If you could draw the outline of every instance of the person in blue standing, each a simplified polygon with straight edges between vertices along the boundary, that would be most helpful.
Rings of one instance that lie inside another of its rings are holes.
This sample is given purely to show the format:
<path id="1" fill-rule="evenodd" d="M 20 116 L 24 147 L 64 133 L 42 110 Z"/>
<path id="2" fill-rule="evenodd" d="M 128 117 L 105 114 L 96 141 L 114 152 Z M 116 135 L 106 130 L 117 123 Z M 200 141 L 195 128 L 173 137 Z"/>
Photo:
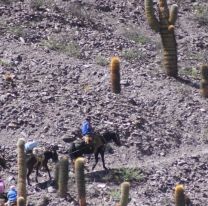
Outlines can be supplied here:
<path id="1" fill-rule="evenodd" d="M 8 201 L 7 202 L 5 205 L 10 206 L 13 204 L 16 204 L 17 200 L 17 192 L 14 185 L 13 185 L 11 186 L 10 187 L 10 188 L 7 194 Z"/>
<path id="2" fill-rule="evenodd" d="M 82 137 L 86 144 L 89 144 L 93 142 L 93 129 L 91 125 L 91 117 L 89 116 L 87 116 L 83 122 L 81 127 Z"/>

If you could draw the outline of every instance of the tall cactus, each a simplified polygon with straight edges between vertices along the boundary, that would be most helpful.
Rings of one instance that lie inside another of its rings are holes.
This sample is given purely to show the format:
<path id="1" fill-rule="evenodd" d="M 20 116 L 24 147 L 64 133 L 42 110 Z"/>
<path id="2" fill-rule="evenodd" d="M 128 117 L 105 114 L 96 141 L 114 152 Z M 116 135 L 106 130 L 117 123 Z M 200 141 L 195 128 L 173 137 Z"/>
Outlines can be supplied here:
<path id="1" fill-rule="evenodd" d="M 69 168 L 68 157 L 64 157 L 62 158 L 61 158 L 59 163 L 58 170 L 59 171 L 58 174 L 58 192 L 60 196 L 61 197 L 65 197 L 67 193 L 68 189 L 68 176 Z"/>
<path id="2" fill-rule="evenodd" d="M 120 82 L 120 62 L 118 57 L 112 57 L 110 65 L 110 69 L 111 81 L 111 86 L 112 92 L 117 94 L 120 93 L 121 89 Z"/>
<path id="3" fill-rule="evenodd" d="M 123 182 L 121 185 L 121 196 L 119 206 L 127 206 L 128 202 L 129 194 L 130 185 L 129 182 Z"/>
<path id="4" fill-rule="evenodd" d="M 25 146 L 25 140 L 22 138 L 20 138 L 17 143 L 17 156 L 18 172 L 17 190 L 18 194 L 19 197 L 23 197 L 26 203 L 26 163 Z"/>
<path id="5" fill-rule="evenodd" d="M 84 158 L 77 158 L 75 162 L 75 176 L 77 187 L 78 195 L 79 205 L 82 206 L 86 206 L 86 193 L 85 184 L 84 167 Z"/>
<path id="6" fill-rule="evenodd" d="M 148 22 L 152 30 L 156 31 L 154 32 L 159 32 L 161 37 L 163 48 L 164 60 L 164 64 L 167 75 L 170 76 L 176 77 L 178 76 L 177 55 L 177 45 L 175 35 L 175 31 L 174 33 L 175 28 L 174 26 L 177 19 L 178 10 L 178 6 L 174 3 L 169 10 L 166 0 L 158 0 L 159 2 L 158 8 L 159 10 L 159 18 L 157 19 L 154 12 L 153 4 L 153 0 L 145 0 L 145 11 L 147 19 Z"/>
<path id="7" fill-rule="evenodd" d="M 18 197 L 17 202 L 17 206 L 25 206 L 26 205 L 25 200 L 23 197 Z"/>
<path id="8" fill-rule="evenodd" d="M 186 204 L 186 200 L 184 192 L 184 188 L 182 184 L 181 186 L 180 184 L 176 186 L 175 189 L 175 205 L 178 206 L 185 206 Z"/>
<path id="9" fill-rule="evenodd" d="M 54 176 L 55 188 L 58 189 L 58 185 L 59 173 L 59 163 L 60 162 L 56 163 L 54 172 Z"/>
<path id="10" fill-rule="evenodd" d="M 208 97 L 208 65 L 202 65 L 201 68 L 201 78 L 200 89 L 202 96 L 207 97 Z"/>

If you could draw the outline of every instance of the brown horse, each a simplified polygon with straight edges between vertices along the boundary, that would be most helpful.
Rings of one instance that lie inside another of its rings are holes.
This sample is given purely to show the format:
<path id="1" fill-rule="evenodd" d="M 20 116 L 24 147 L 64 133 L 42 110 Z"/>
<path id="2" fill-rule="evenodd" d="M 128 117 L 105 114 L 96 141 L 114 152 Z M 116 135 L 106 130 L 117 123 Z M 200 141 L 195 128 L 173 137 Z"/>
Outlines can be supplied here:
<path id="1" fill-rule="evenodd" d="M 92 168 L 92 170 L 94 169 L 98 162 L 98 156 L 100 153 L 102 159 L 103 167 L 106 171 L 107 169 L 105 165 L 105 161 L 104 156 L 106 143 L 112 141 L 118 146 L 120 146 L 121 145 L 120 140 L 120 138 L 118 134 L 114 132 L 110 132 L 108 131 L 101 135 L 100 134 L 96 135 L 95 134 L 94 140 L 92 144 L 87 144 L 83 141 L 79 142 L 72 142 L 68 151 L 69 151 L 69 155 L 72 161 L 72 162 L 77 158 L 82 156 L 85 154 L 93 154 L 94 152 L 95 159 L 95 163 Z"/>
<path id="2" fill-rule="evenodd" d="M 51 181 L 51 177 L 49 169 L 47 164 L 48 164 L 49 159 L 51 159 L 54 161 L 52 162 L 57 162 L 58 160 L 57 148 L 51 148 L 53 149 L 44 152 L 43 155 L 43 159 L 41 162 L 37 156 L 33 154 L 32 153 L 27 155 L 26 161 L 27 171 L 27 181 L 29 186 L 30 184 L 30 179 L 29 177 L 32 172 L 35 167 L 36 169 L 36 182 L 38 182 L 38 174 L 40 166 L 43 166 L 46 170 L 48 173 L 50 179 Z"/>

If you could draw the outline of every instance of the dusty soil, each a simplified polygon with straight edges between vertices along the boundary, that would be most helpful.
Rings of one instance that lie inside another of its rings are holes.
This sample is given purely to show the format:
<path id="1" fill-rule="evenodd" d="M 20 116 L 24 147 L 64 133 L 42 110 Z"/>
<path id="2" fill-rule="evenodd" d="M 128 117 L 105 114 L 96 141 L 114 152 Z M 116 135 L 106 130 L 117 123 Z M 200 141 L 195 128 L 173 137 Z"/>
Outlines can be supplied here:
<path id="1" fill-rule="evenodd" d="M 62 140 L 68 137 L 72 141 L 77 138 L 75 134 L 86 114 L 90 114 L 92 118 L 92 124 L 96 131 L 113 130 L 118 130 L 122 141 L 121 148 L 109 143 L 113 150 L 106 151 L 106 161 L 109 171 L 104 171 L 100 162 L 95 171 L 86 172 L 87 205 L 115 205 L 119 198 L 119 186 L 125 179 L 131 182 L 129 206 L 138 205 L 146 206 L 151 205 L 165 206 L 174 205 L 173 188 L 178 182 L 184 184 L 186 192 L 195 206 L 208 206 L 208 114 L 208 101 L 200 95 L 199 89 L 200 77 L 200 64 L 207 63 L 208 35 L 208 4 L 206 0 L 200 0 L 168 1 L 169 5 L 175 3 L 179 4 L 179 16 L 176 26 L 176 37 L 178 45 L 179 75 L 178 79 L 167 77 L 163 71 L 162 58 L 162 51 L 159 34 L 155 34 L 149 27 L 145 18 L 143 0 L 125 0 L 115 1 L 95 0 L 69 1 L 53 0 L 24 0 L 20 1 L 0 0 L 0 136 L 1 150 L 6 156 L 8 169 L 1 168 L 1 174 L 6 180 L 13 175 L 16 179 L 17 172 L 15 147 L 18 138 L 33 139 L 38 141 L 40 145 L 59 144 L 59 156 L 66 155 L 69 144 Z M 70 171 L 69 188 L 69 196 L 66 200 L 59 198 L 55 192 L 51 191 L 51 184 L 46 173 L 42 172 L 37 185 L 32 174 L 32 186 L 27 187 L 29 203 L 35 205 L 40 205 L 40 201 L 46 196 L 49 201 L 48 205 L 77 205 L 77 197 L 73 174 Z M 111 93 L 109 81 L 109 70 L 108 66 L 110 58 L 117 54 L 121 60 L 121 94 L 117 95 Z M 5 79 L 6 74 L 13 78 L 12 82 Z M 52 174 L 54 170 L 54 164 L 50 163 Z M 93 157 L 89 164 L 91 168 Z"/>

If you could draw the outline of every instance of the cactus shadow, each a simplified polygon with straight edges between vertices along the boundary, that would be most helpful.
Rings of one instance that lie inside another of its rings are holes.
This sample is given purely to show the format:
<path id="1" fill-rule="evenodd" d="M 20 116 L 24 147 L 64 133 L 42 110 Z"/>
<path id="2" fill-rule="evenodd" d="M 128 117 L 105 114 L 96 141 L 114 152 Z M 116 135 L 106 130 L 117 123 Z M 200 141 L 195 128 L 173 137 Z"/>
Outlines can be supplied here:
<path id="1" fill-rule="evenodd" d="M 55 187 L 55 181 L 53 180 L 46 180 L 48 181 L 41 182 L 36 184 L 36 188 L 42 189 L 42 190 L 46 189 L 51 186 L 52 187 L 56 188 Z"/>
<path id="2" fill-rule="evenodd" d="M 86 174 L 86 180 L 90 182 L 108 183 L 110 182 L 115 184 L 119 184 L 124 181 L 126 181 L 138 183 L 144 180 L 144 174 L 140 169 L 136 168 L 116 168 L 112 169 L 105 170 L 99 171 L 97 171 Z"/>
<path id="3" fill-rule="evenodd" d="M 191 79 L 186 79 L 182 77 L 176 77 L 176 80 L 181 83 L 192 87 L 198 89 L 200 88 L 199 84 L 190 80 Z"/>

